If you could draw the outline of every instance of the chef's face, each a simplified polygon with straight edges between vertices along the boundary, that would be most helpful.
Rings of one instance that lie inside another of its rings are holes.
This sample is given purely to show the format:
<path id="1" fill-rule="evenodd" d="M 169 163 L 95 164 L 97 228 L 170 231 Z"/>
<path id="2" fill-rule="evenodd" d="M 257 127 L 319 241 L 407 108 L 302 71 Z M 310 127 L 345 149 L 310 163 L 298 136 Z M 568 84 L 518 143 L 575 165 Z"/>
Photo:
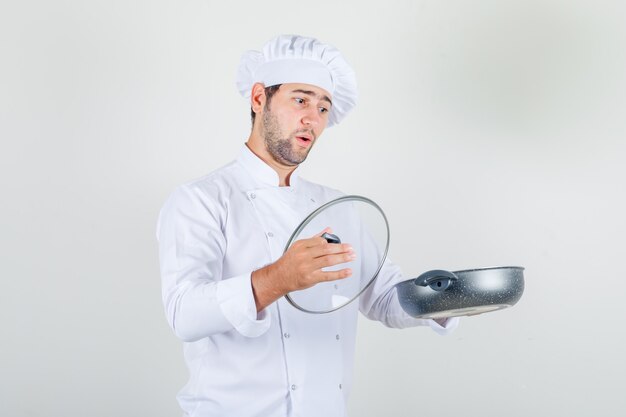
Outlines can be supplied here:
<path id="1" fill-rule="evenodd" d="M 287 83 L 282 85 L 266 104 L 263 110 L 261 125 L 261 133 L 263 137 L 268 151 L 275 161 L 285 166 L 297 166 L 305 160 L 313 145 L 326 126 L 331 105 L 330 94 L 323 89 L 312 85 L 306 84 Z"/>

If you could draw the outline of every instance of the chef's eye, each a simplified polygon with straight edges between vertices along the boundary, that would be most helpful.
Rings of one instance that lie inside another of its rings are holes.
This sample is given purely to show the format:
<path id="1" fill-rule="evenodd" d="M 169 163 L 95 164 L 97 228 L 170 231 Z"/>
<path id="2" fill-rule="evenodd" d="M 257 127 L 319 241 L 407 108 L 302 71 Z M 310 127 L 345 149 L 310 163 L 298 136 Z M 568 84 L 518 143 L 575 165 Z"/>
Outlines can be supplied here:
<path id="1" fill-rule="evenodd" d="M 329 111 L 328 109 L 324 107 L 320 107 L 320 113 L 324 114 L 328 112 Z"/>
<path id="2" fill-rule="evenodd" d="M 293 99 L 297 102 L 296 103 L 300 104 L 304 104 L 305 103 L 305 99 L 301 98 L 295 98 Z"/>

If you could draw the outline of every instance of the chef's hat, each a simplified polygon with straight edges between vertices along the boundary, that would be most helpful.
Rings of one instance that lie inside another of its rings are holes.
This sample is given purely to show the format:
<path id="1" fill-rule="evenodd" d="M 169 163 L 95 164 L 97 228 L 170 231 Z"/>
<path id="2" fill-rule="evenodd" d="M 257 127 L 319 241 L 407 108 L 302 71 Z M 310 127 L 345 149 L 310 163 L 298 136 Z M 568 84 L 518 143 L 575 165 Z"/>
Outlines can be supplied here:
<path id="1" fill-rule="evenodd" d="M 354 106 L 357 98 L 357 86 L 354 72 L 337 49 L 330 45 L 322 43 L 316 39 L 293 35 L 281 35 L 266 43 L 261 51 L 247 51 L 242 56 L 238 70 L 236 83 L 239 91 L 243 97 L 249 98 L 253 84 L 258 81 L 268 87 L 278 84 L 289 83 L 301 83 L 314 85 L 324 89 L 331 94 L 332 104 L 329 115 L 328 126 L 339 123 Z"/>

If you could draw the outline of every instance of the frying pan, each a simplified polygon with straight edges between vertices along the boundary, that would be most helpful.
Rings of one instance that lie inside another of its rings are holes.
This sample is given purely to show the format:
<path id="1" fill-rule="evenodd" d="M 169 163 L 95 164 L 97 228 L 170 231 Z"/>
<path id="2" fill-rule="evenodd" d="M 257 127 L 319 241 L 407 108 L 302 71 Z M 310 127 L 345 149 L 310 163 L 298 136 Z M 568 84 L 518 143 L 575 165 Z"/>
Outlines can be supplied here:
<path id="1" fill-rule="evenodd" d="M 497 267 L 480 268 L 457 271 L 434 270 L 423 273 L 419 277 L 399 283 L 395 286 L 401 306 L 408 314 L 416 318 L 427 318 L 434 319 L 459 316 L 469 316 L 497 310 L 513 306 L 521 298 L 524 288 L 523 267 L 515 266 L 501 266 Z"/>

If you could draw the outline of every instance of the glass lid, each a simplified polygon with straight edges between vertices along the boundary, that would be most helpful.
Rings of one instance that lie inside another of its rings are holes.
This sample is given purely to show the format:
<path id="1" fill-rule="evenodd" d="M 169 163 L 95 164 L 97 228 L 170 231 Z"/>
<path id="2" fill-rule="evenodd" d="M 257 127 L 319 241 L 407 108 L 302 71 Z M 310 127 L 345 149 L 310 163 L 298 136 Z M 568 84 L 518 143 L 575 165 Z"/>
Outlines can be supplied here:
<path id="1" fill-rule="evenodd" d="M 349 268 L 353 271 L 349 277 L 333 281 L 321 282 L 309 288 L 289 293 L 285 296 L 289 303 L 301 311 L 316 314 L 327 313 L 340 309 L 355 300 L 373 282 L 383 265 L 389 248 L 390 234 L 387 218 L 381 208 L 373 201 L 362 196 L 351 195 L 338 198 L 323 205 L 306 217 L 293 233 L 286 246 L 285 251 L 298 240 L 319 236 L 324 229 L 329 228 L 330 232 L 324 235 L 329 244 L 342 243 L 351 245 L 356 255 L 355 260 L 324 268 L 323 271 L 333 271 Z"/>

